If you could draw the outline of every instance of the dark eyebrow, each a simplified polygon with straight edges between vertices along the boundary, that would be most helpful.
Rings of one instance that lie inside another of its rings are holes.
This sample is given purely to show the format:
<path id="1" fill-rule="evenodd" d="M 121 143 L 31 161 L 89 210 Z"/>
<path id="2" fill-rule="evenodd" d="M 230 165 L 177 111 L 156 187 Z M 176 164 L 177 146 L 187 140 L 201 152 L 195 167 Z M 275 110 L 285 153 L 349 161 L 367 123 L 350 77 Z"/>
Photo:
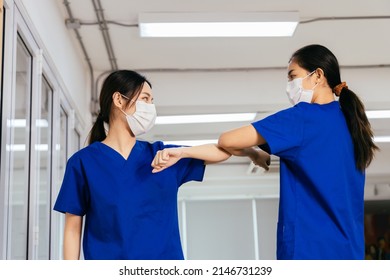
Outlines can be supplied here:
<path id="1" fill-rule="evenodd" d="M 288 76 L 292 75 L 291 74 L 294 70 L 295 69 L 291 69 L 288 73 Z"/>
<path id="2" fill-rule="evenodd" d="M 149 96 L 147 97 L 151 97 L 151 94 L 147 92 L 141 92 L 141 94 L 145 94 Z"/>
<path id="3" fill-rule="evenodd" d="M 151 94 L 147 92 L 141 92 L 141 94 L 145 94 L 148 95 L 149 99 L 151 96 Z M 154 100 L 154 98 L 151 99 Z"/>

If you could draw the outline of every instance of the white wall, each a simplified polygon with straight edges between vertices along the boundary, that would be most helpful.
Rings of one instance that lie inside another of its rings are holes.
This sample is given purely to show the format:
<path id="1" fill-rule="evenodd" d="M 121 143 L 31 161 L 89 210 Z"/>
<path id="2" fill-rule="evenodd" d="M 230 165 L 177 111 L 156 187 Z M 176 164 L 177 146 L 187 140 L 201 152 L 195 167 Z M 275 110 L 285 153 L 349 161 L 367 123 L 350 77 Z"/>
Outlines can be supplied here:
<path id="1" fill-rule="evenodd" d="M 189 103 L 195 106 L 205 106 L 209 105 L 220 106 L 256 106 L 258 111 L 265 110 L 275 110 L 284 107 L 290 106 L 285 93 L 287 78 L 287 74 L 285 69 L 264 69 L 266 70 L 230 71 L 220 71 L 188 72 L 184 71 L 166 72 L 143 72 L 150 80 L 153 86 L 156 105 L 162 109 L 157 113 L 167 114 L 163 107 L 172 106 L 188 106 Z M 341 68 L 341 77 L 343 81 L 346 81 L 350 88 L 363 99 L 367 109 L 386 108 L 390 108 L 390 96 L 389 92 L 390 68 L 358 68 L 354 69 L 346 68 Z M 163 97 L 167 95 L 174 98 L 167 99 Z"/>
<path id="2" fill-rule="evenodd" d="M 40 39 L 41 43 L 39 47 L 43 47 L 53 63 L 58 73 L 58 79 L 62 81 L 65 88 L 66 92 L 70 97 L 68 101 L 85 123 L 89 123 L 90 93 L 90 79 L 84 59 L 78 49 L 79 47 L 75 41 L 73 31 L 66 29 L 62 14 L 59 8 L 58 1 L 50 0 L 20 0 L 22 3 L 33 25 L 34 33 L 35 37 Z"/>

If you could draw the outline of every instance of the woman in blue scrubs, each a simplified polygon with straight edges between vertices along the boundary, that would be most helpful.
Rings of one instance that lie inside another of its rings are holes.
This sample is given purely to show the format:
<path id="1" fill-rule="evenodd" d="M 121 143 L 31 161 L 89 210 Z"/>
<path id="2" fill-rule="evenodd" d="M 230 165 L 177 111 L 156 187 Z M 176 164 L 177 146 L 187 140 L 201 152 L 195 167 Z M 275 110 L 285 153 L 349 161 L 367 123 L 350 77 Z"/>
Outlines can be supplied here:
<path id="1" fill-rule="evenodd" d="M 292 55 L 287 69 L 288 73 L 287 94 L 290 101 L 294 106 L 246 126 L 223 133 L 219 139 L 218 145 L 233 155 L 243 156 L 248 155 L 258 164 L 266 162 L 267 154 L 254 154 L 250 147 L 259 146 L 266 151 L 280 157 L 280 198 L 277 234 L 277 259 L 364 259 L 364 197 L 365 169 L 371 162 L 377 147 L 373 141 L 373 134 L 362 103 L 356 94 L 347 87 L 346 83 L 341 81 L 338 61 L 331 51 L 320 45 L 309 45 L 298 50 Z M 157 153 L 153 162 L 154 172 L 165 169 L 175 162 L 169 159 L 172 155 L 180 157 L 176 149 L 167 149 Z"/>
<path id="2" fill-rule="evenodd" d="M 362 103 L 354 92 L 349 89 L 346 83 L 341 81 L 338 61 L 330 50 L 320 45 L 310 45 L 297 50 L 290 59 L 287 71 L 288 80 L 287 87 L 288 98 L 294 106 L 247 126 L 224 133 L 220 137 L 218 145 L 234 155 L 241 155 L 243 148 L 259 145 L 280 158 L 280 198 L 277 234 L 277 259 L 364 259 L 364 196 L 365 170 L 371 162 L 378 147 L 373 143 L 373 134 Z"/>
<path id="3" fill-rule="evenodd" d="M 111 73 L 104 81 L 100 95 L 100 112 L 90 134 L 89 145 L 77 152 L 68 160 L 62 185 L 55 204 L 54 209 L 65 214 L 64 247 L 64 259 L 79 259 L 80 253 L 83 218 L 85 216 L 85 225 L 82 242 L 84 259 L 184 259 L 180 241 L 177 213 L 177 193 L 180 186 L 189 181 L 202 181 L 206 163 L 219 162 L 229 158 L 230 154 L 211 144 L 192 148 L 188 146 L 185 151 L 189 158 L 181 160 L 175 167 L 157 174 L 152 173 L 151 163 L 157 151 L 168 147 L 159 141 L 153 143 L 137 140 L 137 136 L 146 132 L 153 126 L 156 116 L 151 85 L 144 77 L 133 71 L 122 70 Z M 197 160 L 198 154 L 202 154 L 202 160 Z"/>

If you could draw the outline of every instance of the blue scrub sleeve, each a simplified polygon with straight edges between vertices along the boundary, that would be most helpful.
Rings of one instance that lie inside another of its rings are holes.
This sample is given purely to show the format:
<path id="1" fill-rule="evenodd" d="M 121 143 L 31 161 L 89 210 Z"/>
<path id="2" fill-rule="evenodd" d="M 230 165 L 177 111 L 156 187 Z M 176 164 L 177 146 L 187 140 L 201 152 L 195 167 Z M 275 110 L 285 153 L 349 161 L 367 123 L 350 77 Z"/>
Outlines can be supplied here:
<path id="1" fill-rule="evenodd" d="M 202 160 L 190 158 L 185 158 L 180 160 L 172 167 L 176 169 L 178 183 L 178 187 L 185 183 L 191 181 L 202 181 L 204 176 L 205 168 L 205 162 Z M 182 147 L 184 146 L 172 145 L 162 145 L 164 146 L 159 149 L 168 148 L 173 148 Z"/>
<path id="2" fill-rule="evenodd" d="M 302 112 L 297 106 L 280 111 L 259 121 L 252 123 L 253 126 L 260 135 L 266 140 L 269 152 L 282 158 L 293 159 L 297 156 L 298 150 L 302 143 L 304 128 L 304 120 Z"/>
<path id="3" fill-rule="evenodd" d="M 74 156 L 69 159 L 67 163 L 63 181 L 61 187 L 60 191 L 57 197 L 56 202 L 54 206 L 54 210 L 64 213 L 68 212 L 69 213 L 81 216 L 83 216 L 86 212 L 88 197 L 87 186 L 81 163 L 81 160 L 76 156 Z"/>
<path id="4" fill-rule="evenodd" d="M 176 164 L 177 170 L 177 177 L 179 186 L 187 182 L 192 181 L 202 181 L 204 176 L 205 168 L 205 164 L 203 160 L 194 159 L 190 158 L 184 158 L 186 159 L 182 159 Z"/>

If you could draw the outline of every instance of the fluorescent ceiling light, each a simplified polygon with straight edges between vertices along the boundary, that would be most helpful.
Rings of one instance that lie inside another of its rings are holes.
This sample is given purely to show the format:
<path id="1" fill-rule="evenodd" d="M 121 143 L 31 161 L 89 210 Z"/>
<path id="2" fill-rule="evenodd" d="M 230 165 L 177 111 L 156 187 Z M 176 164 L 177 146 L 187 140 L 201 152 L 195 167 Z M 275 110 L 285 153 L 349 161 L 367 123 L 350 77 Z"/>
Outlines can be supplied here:
<path id="1" fill-rule="evenodd" d="M 9 145 L 6 145 L 6 150 L 12 152 L 25 152 L 26 150 L 26 145 L 24 144 L 13 144 Z M 36 144 L 35 146 L 35 150 L 38 151 L 48 151 L 48 144 Z"/>
<path id="2" fill-rule="evenodd" d="M 366 111 L 367 118 L 371 119 L 375 119 L 390 118 L 390 110 L 369 110 L 371 111 Z"/>
<path id="3" fill-rule="evenodd" d="M 8 119 L 7 122 L 7 126 L 9 127 L 18 128 L 22 128 L 26 127 L 26 119 Z M 36 119 L 36 127 L 48 127 L 48 121 L 45 119 Z"/>
<path id="4" fill-rule="evenodd" d="M 169 145 L 188 146 L 194 146 L 208 144 L 216 144 L 218 141 L 218 139 L 203 139 L 201 140 L 180 140 L 164 141 L 164 144 Z"/>
<path id="5" fill-rule="evenodd" d="M 374 142 L 381 143 L 390 142 L 390 136 L 375 136 L 374 138 Z"/>
<path id="6" fill-rule="evenodd" d="M 178 124 L 201 123 L 206 123 L 229 122 L 252 121 L 256 118 L 256 113 L 233 113 L 231 114 L 211 114 L 191 115 L 187 115 L 165 116 L 158 116 L 156 120 L 156 124 L 162 125 L 163 124 Z"/>
<path id="7" fill-rule="evenodd" d="M 280 12 L 258 13 L 250 12 L 246 13 L 241 13 L 141 13 L 139 16 L 140 37 L 271 37 L 292 36 L 296 28 L 299 21 L 299 17 L 298 12 Z"/>

